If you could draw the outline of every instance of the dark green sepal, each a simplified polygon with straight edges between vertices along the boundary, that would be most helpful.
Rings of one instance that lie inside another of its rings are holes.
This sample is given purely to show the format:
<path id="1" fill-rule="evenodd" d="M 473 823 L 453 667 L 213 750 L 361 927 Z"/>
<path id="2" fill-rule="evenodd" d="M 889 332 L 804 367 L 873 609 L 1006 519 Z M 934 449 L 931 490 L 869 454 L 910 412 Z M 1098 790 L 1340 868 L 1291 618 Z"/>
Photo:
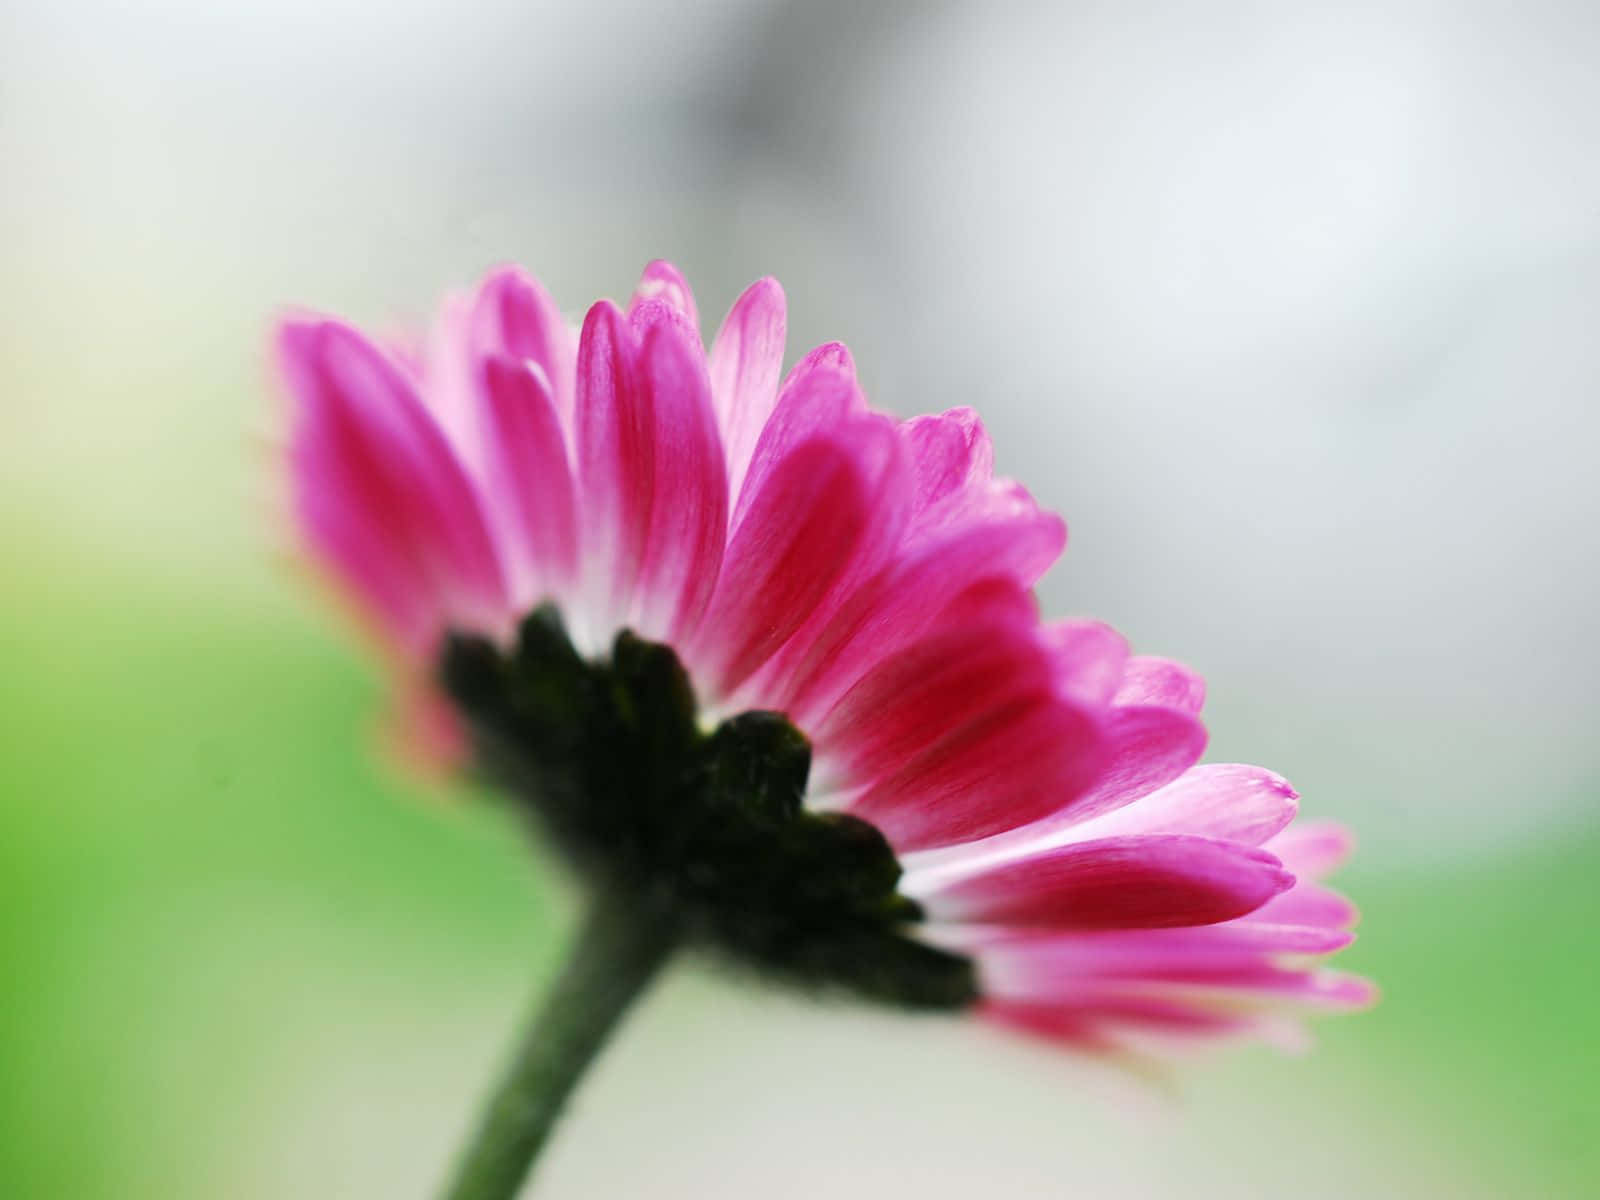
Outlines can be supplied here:
<path id="1" fill-rule="evenodd" d="M 888 842 L 873 825 L 847 814 L 810 812 L 801 804 L 812 760 L 809 742 L 782 714 L 752 710 L 727 719 L 708 734 L 699 727 L 691 683 L 672 649 L 623 632 L 606 661 L 588 662 L 576 653 L 555 610 L 545 605 L 523 621 L 510 654 L 478 637 L 454 636 L 445 642 L 440 678 L 468 721 L 479 768 L 565 849 L 595 887 L 627 887 L 663 897 L 678 910 L 685 936 L 811 988 L 840 988 L 899 1006 L 960 1009 L 978 996 L 970 961 L 904 936 L 904 927 L 922 916 L 916 904 L 895 890 L 902 870 Z"/>

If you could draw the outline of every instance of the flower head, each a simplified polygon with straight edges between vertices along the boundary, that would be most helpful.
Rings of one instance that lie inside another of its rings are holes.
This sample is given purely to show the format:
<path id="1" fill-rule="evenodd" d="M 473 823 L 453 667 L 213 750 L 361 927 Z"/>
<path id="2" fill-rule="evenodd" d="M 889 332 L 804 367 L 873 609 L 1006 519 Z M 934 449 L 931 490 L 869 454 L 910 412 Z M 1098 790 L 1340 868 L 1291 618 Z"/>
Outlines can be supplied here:
<path id="1" fill-rule="evenodd" d="M 467 758 L 526 807 L 596 880 L 674 909 L 692 936 L 789 976 L 925 1007 L 964 1007 L 1017 1028 L 1097 1049 L 1215 1033 L 1282 1034 L 1287 1012 L 1364 1003 L 1365 984 L 1307 964 L 1350 941 L 1351 907 L 1315 882 L 1344 849 L 1338 831 L 1290 826 L 1297 797 L 1282 778 L 1253 766 L 1199 765 L 1201 680 L 1178 664 L 1137 655 L 1098 622 L 1041 622 L 1031 588 L 1064 547 L 1065 527 L 1015 483 L 994 477 L 991 444 L 971 409 L 898 421 L 868 407 L 843 345 L 818 346 L 784 375 L 785 301 L 777 282 L 762 279 L 737 299 L 706 352 L 690 288 L 672 266 L 652 263 L 626 309 L 601 300 L 574 331 L 536 281 L 512 268 L 493 273 L 472 296 L 450 299 L 421 349 L 385 346 L 332 319 L 290 319 L 279 331 L 280 360 L 296 404 L 290 460 L 296 515 L 307 545 L 378 629 L 407 683 L 443 705 Z"/>

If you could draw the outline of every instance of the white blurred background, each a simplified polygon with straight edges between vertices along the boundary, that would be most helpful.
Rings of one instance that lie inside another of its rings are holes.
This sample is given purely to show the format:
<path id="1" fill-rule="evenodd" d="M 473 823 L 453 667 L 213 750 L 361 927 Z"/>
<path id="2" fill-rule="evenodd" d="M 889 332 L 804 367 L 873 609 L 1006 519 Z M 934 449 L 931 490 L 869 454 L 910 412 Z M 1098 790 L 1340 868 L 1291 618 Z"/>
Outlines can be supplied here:
<path id="1" fill-rule="evenodd" d="M 648 258 L 671 257 L 693 281 L 708 325 L 752 277 L 777 274 L 791 299 L 791 356 L 825 338 L 850 342 L 874 402 L 903 414 L 972 403 L 993 431 L 1002 467 L 1067 516 L 1073 540 L 1042 592 L 1046 610 L 1110 619 L 1142 650 L 1190 660 L 1210 677 L 1213 757 L 1268 763 L 1296 781 L 1309 814 L 1337 816 L 1361 832 L 1361 879 L 1478 867 L 1594 828 L 1600 415 L 1600 8 L 1588 3 L 969 3 L 955 2 L 422 3 L 6 0 L 0 31 L 0 502 L 15 523 L 43 520 L 79 553 L 166 574 L 271 623 L 302 610 L 263 550 L 258 440 L 273 424 L 261 348 L 275 306 L 302 302 L 378 323 L 420 319 L 438 293 L 511 258 L 531 267 L 576 314 L 596 294 L 623 295 Z M 1507 1195 L 1443 1134 L 1340 1058 L 1299 1091 L 1299 1063 L 1221 1069 L 1180 1102 L 1111 1099 L 1124 1089 L 1016 1047 L 760 1000 L 693 976 L 671 982 L 596 1081 L 544 1178 L 550 1195 L 967 1195 L 982 1186 L 1002 1195 Z M 467 1011 L 351 1046 L 340 1023 L 307 1062 L 338 1068 L 341 1093 L 312 1071 L 264 1093 L 225 1195 L 417 1195 L 524 987 L 515 963 Z M 332 1189 L 305 1140 L 337 1111 L 388 1154 L 349 1165 Z M 395 1057 L 448 1078 L 435 1094 L 406 1093 Z M 341 1053 L 391 1064 L 378 1097 Z M 654 1131 L 644 1150 L 617 1131 L 632 1120 Z M 692 1105 L 675 1078 L 706 1080 Z"/>

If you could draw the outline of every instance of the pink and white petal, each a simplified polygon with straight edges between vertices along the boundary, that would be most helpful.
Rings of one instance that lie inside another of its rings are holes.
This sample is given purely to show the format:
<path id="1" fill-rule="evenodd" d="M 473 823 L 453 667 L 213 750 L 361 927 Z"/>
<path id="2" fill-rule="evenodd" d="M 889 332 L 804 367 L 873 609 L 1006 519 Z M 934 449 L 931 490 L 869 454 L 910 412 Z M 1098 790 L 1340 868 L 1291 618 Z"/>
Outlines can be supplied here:
<path id="1" fill-rule="evenodd" d="M 355 583 L 365 580 L 371 596 L 397 614 L 397 570 L 411 570 L 434 602 L 439 619 L 498 633 L 508 614 L 500 561 L 483 517 L 478 495 L 443 432 L 421 402 L 408 375 L 362 335 L 342 323 L 315 319 L 286 321 L 278 332 L 280 368 L 300 407 L 292 449 L 298 505 L 311 530 L 336 557 L 331 563 Z M 379 528 L 405 552 L 379 553 L 373 542 Z"/>
<path id="2" fill-rule="evenodd" d="M 1071 840 L 1150 833 L 1183 833 L 1259 846 L 1290 824 L 1297 810 L 1298 794 L 1283 777 L 1263 768 L 1241 764 L 1205 764 L 1192 767 L 1175 780 L 1142 797 L 1091 820 L 1073 826 L 1070 831 Z"/>
<path id="3" fill-rule="evenodd" d="M 1053 847 L 960 877 L 936 882 L 929 894 L 910 893 L 926 907 L 931 920 L 1038 926 L 1067 930 L 1136 929 L 1211 924 L 1243 916 L 1291 886 L 1294 879 L 1271 854 L 1234 843 L 1181 835 L 1112 838 Z M 909 875 L 904 888 L 916 886 Z"/>
<path id="4" fill-rule="evenodd" d="M 1018 1031 L 1103 1051 L 1125 1047 L 1124 1034 L 1131 1029 L 1154 1030 L 1208 1039 L 1250 1031 L 1254 1022 L 1248 1014 L 1213 1011 L 1177 998 L 1146 995 L 1128 995 L 1069 1001 L 1019 1001 L 1000 998 L 985 998 L 978 1015 Z"/>
<path id="5" fill-rule="evenodd" d="M 1359 922 L 1359 913 L 1355 905 L 1341 894 L 1318 884 L 1299 880 L 1294 888 L 1268 902 L 1247 919 L 1255 921 L 1312 926 L 1334 929 L 1350 929 Z"/>
<path id="6" fill-rule="evenodd" d="M 603 637 L 627 619 L 647 539 L 655 490 L 655 429 L 648 381 L 640 362 L 640 350 L 633 329 L 611 301 L 599 301 L 588 312 L 580 336 L 577 368 L 576 435 L 581 532 L 580 557 L 583 600 L 576 615 L 594 627 L 587 638 Z M 605 649 L 603 645 L 588 645 L 590 651 Z"/>
<path id="7" fill-rule="evenodd" d="M 864 546 L 868 545 L 882 505 L 886 463 L 894 452 L 892 430 L 879 421 L 857 420 L 812 437 L 789 450 L 771 469 L 746 481 L 746 492 L 757 489 L 730 537 L 717 587 L 700 626 L 684 648 L 697 683 L 708 689 L 712 704 L 736 688 L 800 629 L 852 568 Z"/>
<path id="8" fill-rule="evenodd" d="M 774 673 L 776 703 L 803 724 L 818 722 L 847 690 L 878 664 L 887 661 L 932 628 L 945 623 L 953 601 L 976 584 L 993 579 L 1026 585 L 1061 551 L 1061 527 L 1054 515 L 1035 511 L 1032 518 L 989 527 L 975 526 L 958 531 L 943 541 L 908 553 L 903 547 L 896 562 L 867 581 L 848 598 L 802 655 L 790 654 Z"/>
<path id="9" fill-rule="evenodd" d="M 538 364 L 549 386 L 553 405 L 564 432 L 570 438 L 573 427 L 577 338 L 551 297 L 535 278 L 515 266 L 505 266 L 490 273 L 479 288 L 470 314 L 469 351 L 474 360 L 495 353 Z"/>
<path id="10" fill-rule="evenodd" d="M 1347 1010 L 1368 1007 L 1376 1000 L 1377 990 L 1368 979 L 1323 967 L 1295 969 L 1264 962 L 1242 967 L 1198 968 L 1186 971 L 1174 970 L 1149 986 L 1224 1010 L 1244 1007 Z M 1124 987 L 1140 987 L 1144 981 L 1124 981 Z"/>
<path id="11" fill-rule="evenodd" d="M 687 328 L 693 331 L 698 346 L 698 313 L 691 288 L 681 272 L 672 264 L 664 260 L 654 260 L 646 266 L 630 301 L 628 314 L 631 319 L 641 306 L 652 301 L 662 302 L 683 318 Z"/>
<path id="12" fill-rule="evenodd" d="M 1354 847 L 1354 837 L 1346 827 L 1330 821 L 1306 821 L 1297 823 L 1277 835 L 1268 845 L 1300 878 L 1320 881 L 1344 862 Z"/>
<path id="13" fill-rule="evenodd" d="M 759 438 L 776 404 L 786 337 L 786 300 L 780 284 L 769 276 L 751 285 L 734 303 L 715 337 L 709 356 L 710 382 L 727 461 L 730 497 L 738 495 Z"/>
<path id="14" fill-rule="evenodd" d="M 529 611 L 545 598 L 567 599 L 575 582 L 577 566 L 576 496 L 563 433 L 545 373 L 535 361 L 493 353 L 484 359 L 482 380 L 490 432 L 486 484 L 495 510 L 505 515 L 509 535 L 501 539 L 512 580 L 513 603 L 517 612 Z"/>
<path id="15" fill-rule="evenodd" d="M 819 757 L 839 760 L 846 774 L 862 782 L 903 766 L 909 756 L 970 723 L 1021 700 L 1050 695 L 1048 665 L 1027 625 L 997 624 L 963 626 L 942 630 L 887 658 L 852 687 L 826 718 L 811 726 Z"/>
<path id="16" fill-rule="evenodd" d="M 899 855 L 940 849 L 1002 833 L 1055 808 L 1092 779 L 1101 754 L 1095 715 L 1052 694 L 1023 695 L 949 731 L 895 770 L 874 781 L 849 801 L 848 810 L 879 827 Z"/>
<path id="17" fill-rule="evenodd" d="M 1174 708 L 1138 705 L 1113 707 L 1103 721 L 1107 752 L 1104 768 L 1092 786 L 1047 819 L 1050 826 L 1076 824 L 1114 810 L 1156 790 L 1180 776 L 1200 758 L 1206 743 L 1206 732 L 1198 718 Z"/>
<path id="18" fill-rule="evenodd" d="M 475 386 L 471 332 L 474 296 L 465 292 L 449 292 L 442 298 L 418 352 L 402 353 L 397 351 L 394 338 L 384 340 L 394 359 L 416 384 L 419 396 L 470 473 L 479 474 L 486 445 L 481 410 Z"/>
<path id="19" fill-rule="evenodd" d="M 1347 931 L 1313 927 L 1230 921 L 1212 925 L 1118 931 L 1063 933 L 1027 928 L 971 929 L 946 928 L 942 936 L 936 931 L 930 940 L 949 949 L 977 956 L 986 994 L 1028 999 L 1047 999 L 1065 994 L 1095 978 L 1136 979 L 1150 981 L 1185 978 L 1188 972 L 1251 969 L 1280 958 L 1328 955 L 1348 945 L 1355 936 Z"/>
<path id="20" fill-rule="evenodd" d="M 635 609 L 635 629 L 645 637 L 673 642 L 698 624 L 715 588 L 726 539 L 728 491 L 703 354 L 678 336 L 677 331 L 663 326 L 648 330 L 642 349 L 643 371 L 651 399 L 653 422 L 654 490 L 649 529 L 640 566 Z"/>
<path id="21" fill-rule="evenodd" d="M 377 638 L 413 658 L 426 655 L 446 619 L 432 581 L 420 567 L 409 545 L 395 537 L 391 521 L 383 506 L 373 500 L 384 493 L 322 437 L 301 437 L 291 446 L 289 458 L 294 484 L 295 516 L 312 558 L 327 571 L 340 599 L 353 602 L 359 623 L 372 625 Z"/>
<path id="22" fill-rule="evenodd" d="M 831 343 L 813 349 L 791 371 L 780 389 L 774 408 L 758 435 L 735 505 L 732 528 L 737 529 L 771 474 L 795 447 L 816 436 L 834 434 L 866 410 L 865 399 L 856 380 L 853 362 L 843 344 Z"/>
<path id="23" fill-rule="evenodd" d="M 1150 656 L 1135 656 L 1128 659 L 1124 678 L 1115 698 L 1115 703 L 1126 706 L 1151 705 L 1173 708 L 1196 716 L 1200 713 L 1206 694 L 1205 680 L 1190 668 L 1174 661 Z"/>
<path id="24" fill-rule="evenodd" d="M 1058 688 L 1065 694 L 1081 702 L 1102 705 L 1109 703 L 1121 684 L 1129 657 L 1126 639 L 1110 626 L 1098 621 L 1077 619 L 1057 621 L 1043 627 L 1039 635 L 1051 658 L 1053 674 Z"/>
<path id="25" fill-rule="evenodd" d="M 919 513 L 929 509 L 950 494 L 971 486 L 986 484 L 992 477 L 994 448 L 976 412 L 969 407 L 960 407 L 938 414 L 913 417 L 898 427 L 909 451 L 915 474 L 914 510 Z"/>

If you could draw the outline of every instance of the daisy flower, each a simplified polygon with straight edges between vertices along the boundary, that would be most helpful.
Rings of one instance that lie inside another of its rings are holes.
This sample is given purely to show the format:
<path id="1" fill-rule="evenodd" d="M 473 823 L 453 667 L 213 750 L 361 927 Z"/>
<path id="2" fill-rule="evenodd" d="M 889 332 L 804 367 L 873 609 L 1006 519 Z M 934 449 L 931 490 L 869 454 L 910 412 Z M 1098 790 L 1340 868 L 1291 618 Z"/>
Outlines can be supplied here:
<path id="1" fill-rule="evenodd" d="M 382 646 L 400 697 L 402 743 L 485 778 L 583 874 L 594 906 L 573 958 L 515 1060 L 449 1195 L 465 1198 L 512 1195 L 588 1056 L 672 949 L 697 946 L 815 990 L 847 992 L 911 1008 L 959 1011 L 1088 1052 L 1141 1053 L 1241 1035 L 1294 1041 L 1302 1013 L 1367 1004 L 1369 985 L 1316 964 L 1349 941 L 1354 909 L 1318 882 L 1347 848 L 1338 828 L 1293 825 L 1297 795 L 1281 777 L 1255 766 L 1203 764 L 1202 681 L 1179 663 L 1131 654 L 1123 638 L 1097 621 L 1042 621 L 1031 590 L 1065 545 L 1065 525 L 993 468 L 992 444 L 970 408 L 899 421 L 868 406 L 844 345 L 820 345 L 783 374 L 786 308 L 780 285 L 764 278 L 738 297 L 706 350 L 692 293 L 676 268 L 653 262 L 625 308 L 600 300 L 574 330 L 536 280 L 512 267 L 493 272 L 473 294 L 449 298 L 422 344 L 385 344 L 337 320 L 298 315 L 280 325 L 277 356 L 294 406 L 288 458 L 295 522 L 310 555 L 336 582 Z"/>

